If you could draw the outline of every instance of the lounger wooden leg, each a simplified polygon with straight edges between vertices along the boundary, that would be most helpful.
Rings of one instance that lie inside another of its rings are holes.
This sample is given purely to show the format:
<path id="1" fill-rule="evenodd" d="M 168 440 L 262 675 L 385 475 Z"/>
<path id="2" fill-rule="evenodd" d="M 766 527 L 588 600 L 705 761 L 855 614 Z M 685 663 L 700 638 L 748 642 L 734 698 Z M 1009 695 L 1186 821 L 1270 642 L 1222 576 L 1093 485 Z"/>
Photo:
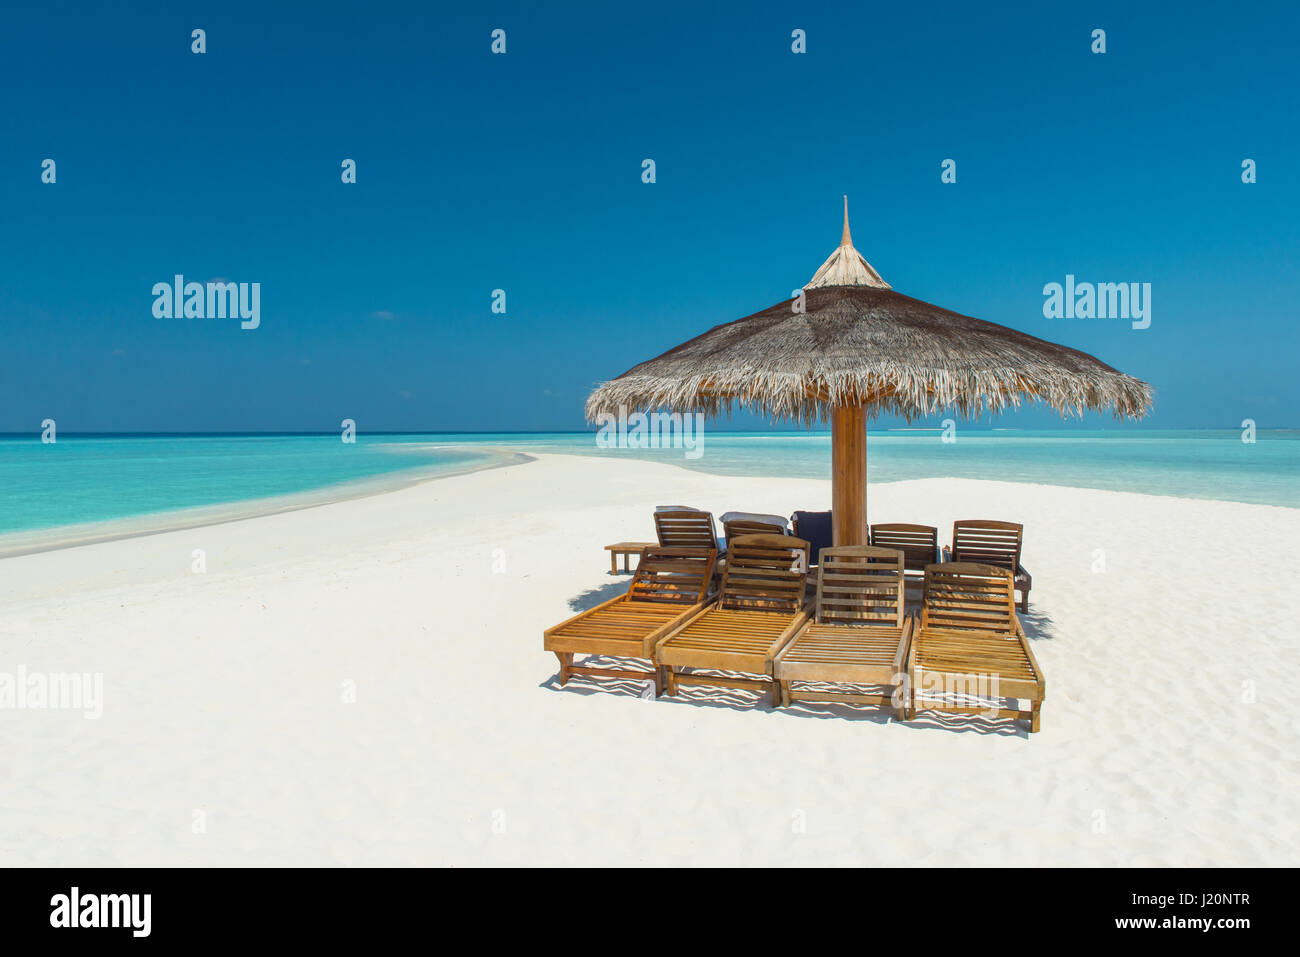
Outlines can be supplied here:
<path id="1" fill-rule="evenodd" d="M 610 575 L 617 575 L 618 571 L 617 566 L 617 553 L 610 551 L 611 559 L 611 566 Z"/>
<path id="2" fill-rule="evenodd" d="M 573 653 L 569 652 L 557 652 L 555 653 L 560 663 L 560 683 L 563 687 L 567 682 L 569 678 L 569 668 L 572 664 L 573 660 Z"/>
<path id="3" fill-rule="evenodd" d="M 675 672 L 672 666 L 666 666 L 666 688 L 668 696 L 676 696 L 678 691 Z"/>
<path id="4" fill-rule="evenodd" d="M 656 698 L 662 696 L 664 690 L 663 673 L 663 669 L 656 665 L 653 668 L 653 678 Z"/>
<path id="5" fill-rule="evenodd" d="M 1019 608 L 1020 612 L 1028 613 L 1028 592 L 1026 591 L 1022 593 L 1022 597 Z"/>
<path id="6" fill-rule="evenodd" d="M 1037 732 L 1041 730 L 1041 715 L 1042 701 L 1035 701 L 1031 703 L 1032 714 L 1030 728 L 1031 733 Z"/>

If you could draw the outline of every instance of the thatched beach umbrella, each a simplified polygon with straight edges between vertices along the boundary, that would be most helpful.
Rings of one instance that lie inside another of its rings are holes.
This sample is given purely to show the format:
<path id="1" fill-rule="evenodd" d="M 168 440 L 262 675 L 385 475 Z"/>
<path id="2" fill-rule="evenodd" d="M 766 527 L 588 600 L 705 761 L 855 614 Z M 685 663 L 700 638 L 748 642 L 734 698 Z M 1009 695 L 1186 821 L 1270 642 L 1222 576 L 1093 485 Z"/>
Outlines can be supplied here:
<path id="1" fill-rule="evenodd" d="M 851 244 L 846 196 L 842 241 L 798 296 L 747 317 L 718 326 L 600 385 L 586 400 L 587 419 L 626 410 L 720 413 L 738 406 L 778 419 L 792 419 L 807 425 L 831 422 L 833 535 L 836 544 L 866 544 L 866 420 L 882 412 L 902 414 L 908 421 L 948 409 L 967 415 L 1019 406 L 1022 401 L 1042 401 L 1068 417 L 1087 409 L 1112 410 L 1118 418 L 1140 418 L 1151 408 L 1152 387 L 1081 352 L 999 325 L 956 313 L 895 292 Z"/>

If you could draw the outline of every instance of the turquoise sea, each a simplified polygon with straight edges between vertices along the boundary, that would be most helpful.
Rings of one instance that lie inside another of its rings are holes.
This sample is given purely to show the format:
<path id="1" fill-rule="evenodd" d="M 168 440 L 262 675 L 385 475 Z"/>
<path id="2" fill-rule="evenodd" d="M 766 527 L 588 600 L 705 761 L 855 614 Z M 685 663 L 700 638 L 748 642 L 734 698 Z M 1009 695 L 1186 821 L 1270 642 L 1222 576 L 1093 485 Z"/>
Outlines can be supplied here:
<path id="1" fill-rule="evenodd" d="M 59 436 L 57 443 L 43 444 L 36 436 L 0 436 L 0 535 L 55 529 L 223 506 L 318 500 L 509 462 L 512 452 L 547 452 L 644 458 L 721 474 L 829 478 L 829 434 L 824 432 L 706 433 L 699 458 L 688 457 L 685 449 L 598 449 L 594 433 L 523 434 L 519 433 L 359 435 L 355 444 L 343 444 L 338 435 L 203 435 Z M 937 431 L 887 431 L 869 434 L 869 482 L 883 482 L 930 477 L 963 477 L 1052 484 L 1300 507 L 1300 431 L 1260 431 L 1254 444 L 1243 443 L 1239 431 L 965 431 L 946 444 Z"/>

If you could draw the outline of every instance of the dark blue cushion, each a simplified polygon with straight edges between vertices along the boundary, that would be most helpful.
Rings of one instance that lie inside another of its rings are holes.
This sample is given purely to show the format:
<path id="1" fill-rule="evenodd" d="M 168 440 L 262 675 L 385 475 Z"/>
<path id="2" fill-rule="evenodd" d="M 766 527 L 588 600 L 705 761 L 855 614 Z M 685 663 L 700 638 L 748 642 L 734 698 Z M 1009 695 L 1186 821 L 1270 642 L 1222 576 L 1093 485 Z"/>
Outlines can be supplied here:
<path id="1" fill-rule="evenodd" d="M 820 549 L 833 546 L 832 511 L 821 512 L 795 511 L 793 515 L 796 536 L 810 542 L 811 550 L 811 562 L 819 565 Z"/>

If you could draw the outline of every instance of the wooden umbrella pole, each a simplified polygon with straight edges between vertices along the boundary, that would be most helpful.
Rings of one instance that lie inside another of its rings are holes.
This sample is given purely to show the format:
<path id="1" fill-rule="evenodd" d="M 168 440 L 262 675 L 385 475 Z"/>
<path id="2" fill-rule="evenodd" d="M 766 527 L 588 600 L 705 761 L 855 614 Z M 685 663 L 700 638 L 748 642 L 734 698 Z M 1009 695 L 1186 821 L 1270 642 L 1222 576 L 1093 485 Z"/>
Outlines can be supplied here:
<path id="1" fill-rule="evenodd" d="M 866 506 L 866 414 L 863 406 L 836 407 L 832 412 L 832 509 L 833 541 L 835 545 L 868 545 Z"/>

